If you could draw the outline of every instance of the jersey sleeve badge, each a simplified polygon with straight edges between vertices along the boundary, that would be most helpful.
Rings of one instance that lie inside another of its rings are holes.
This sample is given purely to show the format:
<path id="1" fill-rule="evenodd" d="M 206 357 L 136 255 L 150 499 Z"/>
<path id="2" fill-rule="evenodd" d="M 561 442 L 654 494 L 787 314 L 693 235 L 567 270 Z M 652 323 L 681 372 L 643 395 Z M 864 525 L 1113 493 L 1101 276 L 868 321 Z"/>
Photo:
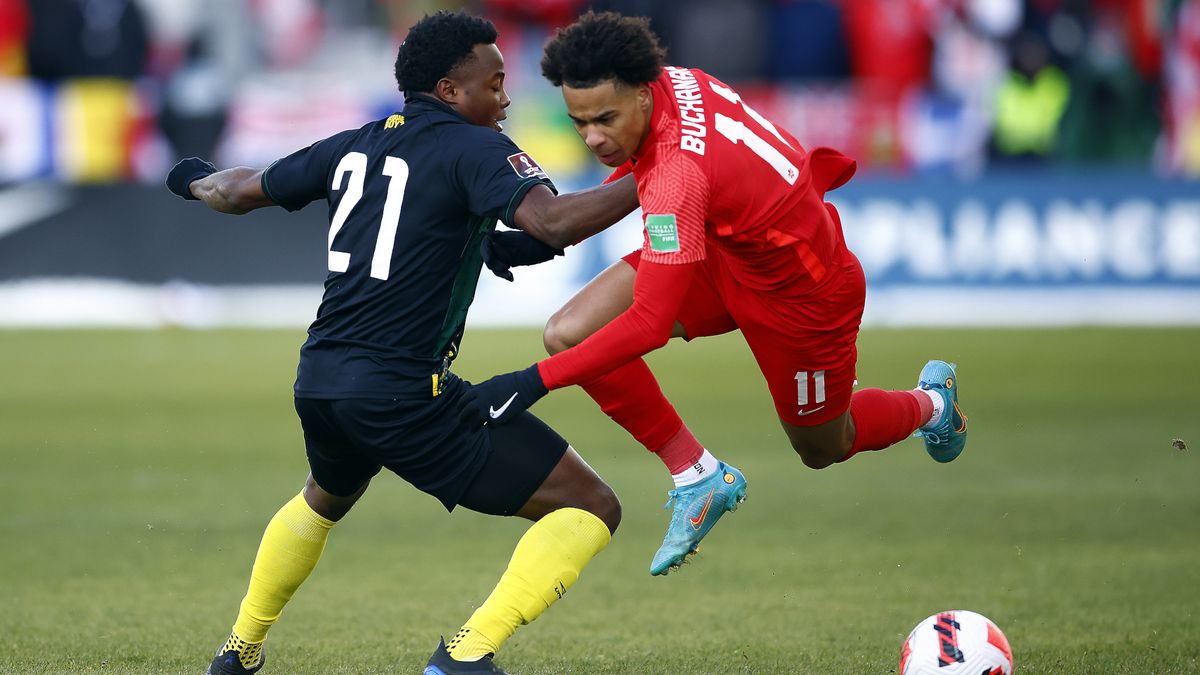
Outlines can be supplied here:
<path id="1" fill-rule="evenodd" d="M 523 178 L 539 178 L 548 180 L 548 176 L 545 172 L 529 154 L 525 152 L 520 152 L 507 157 L 507 159 L 517 175 Z"/>
<path id="2" fill-rule="evenodd" d="M 658 253 L 673 253 L 681 251 L 675 214 L 649 214 L 646 218 L 646 230 L 651 251 Z"/>

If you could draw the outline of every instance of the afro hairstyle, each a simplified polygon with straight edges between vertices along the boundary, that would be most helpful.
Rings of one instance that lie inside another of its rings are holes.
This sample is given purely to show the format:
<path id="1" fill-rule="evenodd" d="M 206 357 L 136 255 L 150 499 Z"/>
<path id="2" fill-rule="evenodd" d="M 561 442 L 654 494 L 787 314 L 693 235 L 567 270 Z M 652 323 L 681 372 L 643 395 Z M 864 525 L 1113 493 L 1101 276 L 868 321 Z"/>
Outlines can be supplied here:
<path id="1" fill-rule="evenodd" d="M 646 17 L 628 17 L 612 12 L 597 13 L 589 11 L 568 27 L 559 30 L 545 48 L 541 66 L 544 77 L 556 86 L 567 85 L 574 88 L 589 88 L 612 78 L 625 85 L 637 85 L 655 81 L 665 65 L 666 54 Z"/>
<path id="2" fill-rule="evenodd" d="M 461 12 L 442 11 L 425 16 L 413 26 L 399 48 L 395 65 L 395 75 L 400 91 L 408 93 L 429 93 L 433 91 L 438 81 L 447 76 L 457 67 L 474 57 L 473 50 L 476 44 L 493 44 L 499 36 L 495 26 L 488 20 Z"/>

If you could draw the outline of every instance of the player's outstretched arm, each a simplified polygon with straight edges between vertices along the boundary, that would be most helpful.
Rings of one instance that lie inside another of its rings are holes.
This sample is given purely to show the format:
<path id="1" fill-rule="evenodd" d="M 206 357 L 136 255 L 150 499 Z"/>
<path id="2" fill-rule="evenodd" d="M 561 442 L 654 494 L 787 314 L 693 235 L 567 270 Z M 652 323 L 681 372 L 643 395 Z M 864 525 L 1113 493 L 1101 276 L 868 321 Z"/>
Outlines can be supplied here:
<path id="1" fill-rule="evenodd" d="M 580 191 L 556 196 L 549 188 L 540 185 L 530 189 L 516 210 L 514 225 L 553 248 L 561 249 L 579 242 L 613 225 L 638 207 L 637 184 L 631 175 L 616 181 Z"/>
<path id="2" fill-rule="evenodd" d="M 659 264 L 642 259 L 635 281 L 633 306 L 578 345 L 563 351 L 524 370 L 503 374 L 469 387 L 464 397 L 461 419 L 464 424 L 506 423 L 552 390 L 592 380 L 666 344 L 699 262 L 680 264 Z"/>
<path id="3" fill-rule="evenodd" d="M 174 193 L 185 199 L 202 201 L 216 211 L 233 214 L 243 214 L 253 210 L 275 204 L 262 189 L 262 169 L 239 167 L 218 171 L 214 165 L 195 157 L 182 160 L 173 167 L 166 180 L 167 187 Z"/>
<path id="4" fill-rule="evenodd" d="M 211 208 L 219 212 L 235 214 L 243 214 L 256 209 L 274 205 L 273 201 L 266 195 L 262 187 L 262 170 L 248 167 L 235 167 L 212 174 L 190 184 L 192 193 Z"/>

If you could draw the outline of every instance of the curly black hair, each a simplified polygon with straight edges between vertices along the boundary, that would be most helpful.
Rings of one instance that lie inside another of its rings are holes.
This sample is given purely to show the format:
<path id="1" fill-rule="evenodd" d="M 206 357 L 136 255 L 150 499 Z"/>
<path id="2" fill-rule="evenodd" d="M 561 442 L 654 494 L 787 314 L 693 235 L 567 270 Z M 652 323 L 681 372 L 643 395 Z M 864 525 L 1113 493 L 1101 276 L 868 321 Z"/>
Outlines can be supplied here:
<path id="1" fill-rule="evenodd" d="M 568 27 L 559 30 L 545 48 L 541 65 L 543 76 L 556 86 L 567 85 L 574 88 L 588 88 L 610 79 L 629 85 L 637 85 L 654 81 L 660 75 L 667 55 L 646 17 L 628 17 L 612 12 L 597 13 L 589 11 Z"/>
<path id="2" fill-rule="evenodd" d="M 406 38 L 399 48 L 395 65 L 395 75 L 400 91 L 411 93 L 428 93 L 433 91 L 438 81 L 445 77 L 457 67 L 472 58 L 475 44 L 494 44 L 499 34 L 494 25 L 488 20 L 459 11 L 454 13 L 444 10 L 425 16 L 411 28 Z"/>

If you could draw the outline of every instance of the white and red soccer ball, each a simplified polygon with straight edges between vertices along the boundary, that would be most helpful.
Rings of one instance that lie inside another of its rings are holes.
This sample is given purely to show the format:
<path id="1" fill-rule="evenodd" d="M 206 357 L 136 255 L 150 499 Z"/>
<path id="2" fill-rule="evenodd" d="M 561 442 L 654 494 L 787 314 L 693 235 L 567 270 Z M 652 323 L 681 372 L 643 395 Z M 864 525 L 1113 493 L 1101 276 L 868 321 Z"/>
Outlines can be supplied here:
<path id="1" fill-rule="evenodd" d="M 915 627 L 902 645 L 899 666 L 899 675 L 1012 675 L 1014 671 L 1012 652 L 1006 637 L 993 622 L 978 613 L 962 610 L 938 612 L 927 618 Z"/>

